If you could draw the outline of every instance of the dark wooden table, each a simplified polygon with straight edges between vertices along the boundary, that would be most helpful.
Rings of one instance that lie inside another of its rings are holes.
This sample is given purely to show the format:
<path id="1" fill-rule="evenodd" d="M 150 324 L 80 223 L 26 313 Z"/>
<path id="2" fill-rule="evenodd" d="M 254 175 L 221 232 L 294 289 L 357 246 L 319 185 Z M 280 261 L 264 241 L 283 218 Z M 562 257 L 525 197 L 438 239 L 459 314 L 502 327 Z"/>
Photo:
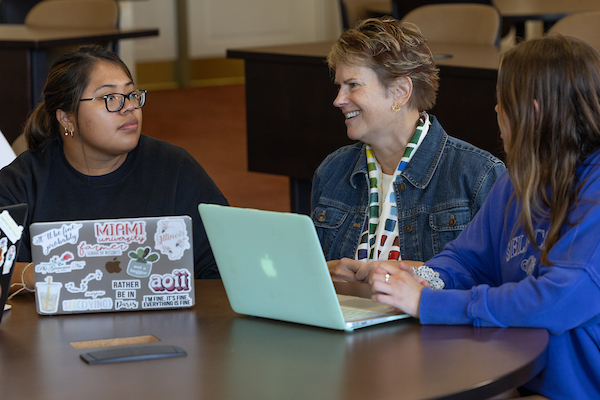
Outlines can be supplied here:
<path id="1" fill-rule="evenodd" d="M 414 319 L 398 321 L 347 333 L 289 323 L 237 315 L 231 309 L 220 281 L 202 281 L 196 280 L 196 306 L 187 310 L 86 314 L 47 317 L 36 315 L 33 295 L 23 295 L 13 300 L 13 309 L 5 314 L 0 325 L 0 386 L 3 398 L 10 399 L 160 399 L 333 399 L 481 399 L 520 385 L 535 376 L 544 367 L 548 337 L 546 330 L 513 328 L 476 328 L 469 326 L 422 326 Z M 152 345 L 178 345 L 187 352 L 187 356 L 167 359 L 109 364 L 89 365 L 80 359 L 80 353 L 99 349 L 75 349 L 70 342 L 129 337 L 154 334 L 161 342 Z M 349 294 L 368 294 L 367 285 L 343 284 L 336 286 L 339 292 Z"/>
<path id="2" fill-rule="evenodd" d="M 158 29 L 84 29 L 35 29 L 17 24 L 0 24 L 0 88 L 0 129 L 10 143 L 20 134 L 22 125 L 30 112 L 38 102 L 41 93 L 48 73 L 46 58 L 47 50 L 58 47 L 94 43 L 102 43 L 123 39 L 158 36 Z"/>
<path id="3" fill-rule="evenodd" d="M 310 183 L 315 169 L 326 156 L 338 148 L 351 142 L 347 137 L 343 114 L 332 104 L 337 94 L 337 89 L 325 61 L 333 42 L 312 43 L 228 50 L 227 57 L 245 59 L 247 122 L 248 167 L 250 171 L 290 176 L 291 211 L 308 214 L 310 210 Z M 431 50 L 439 56 L 451 56 L 438 59 L 441 81 L 436 105 L 431 111 L 450 135 L 460 138 L 503 158 L 503 153 L 494 108 L 496 101 L 495 92 L 499 51 L 495 46 L 479 46 L 430 43 Z"/>

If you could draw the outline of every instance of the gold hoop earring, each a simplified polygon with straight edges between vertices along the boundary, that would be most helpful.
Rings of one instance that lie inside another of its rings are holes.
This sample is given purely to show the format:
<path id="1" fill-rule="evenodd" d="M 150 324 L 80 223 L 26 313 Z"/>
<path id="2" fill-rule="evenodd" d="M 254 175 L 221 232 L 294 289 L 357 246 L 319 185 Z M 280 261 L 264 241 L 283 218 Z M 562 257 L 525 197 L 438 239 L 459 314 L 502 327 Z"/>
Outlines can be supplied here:
<path id="1" fill-rule="evenodd" d="M 399 104 L 393 104 L 392 106 L 392 110 L 395 112 L 399 112 L 401 110 L 402 106 Z"/>

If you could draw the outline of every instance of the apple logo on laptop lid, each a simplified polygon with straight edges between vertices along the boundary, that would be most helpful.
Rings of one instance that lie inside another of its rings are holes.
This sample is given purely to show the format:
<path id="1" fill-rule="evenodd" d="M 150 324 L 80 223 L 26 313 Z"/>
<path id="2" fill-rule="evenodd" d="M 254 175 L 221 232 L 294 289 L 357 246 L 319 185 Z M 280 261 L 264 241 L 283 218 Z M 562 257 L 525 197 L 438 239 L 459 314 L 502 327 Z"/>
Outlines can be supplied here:
<path id="1" fill-rule="evenodd" d="M 266 275 L 273 278 L 277 276 L 277 272 L 275 268 L 272 260 L 270 259 L 268 253 L 265 257 L 261 259 L 261 266 Z"/>

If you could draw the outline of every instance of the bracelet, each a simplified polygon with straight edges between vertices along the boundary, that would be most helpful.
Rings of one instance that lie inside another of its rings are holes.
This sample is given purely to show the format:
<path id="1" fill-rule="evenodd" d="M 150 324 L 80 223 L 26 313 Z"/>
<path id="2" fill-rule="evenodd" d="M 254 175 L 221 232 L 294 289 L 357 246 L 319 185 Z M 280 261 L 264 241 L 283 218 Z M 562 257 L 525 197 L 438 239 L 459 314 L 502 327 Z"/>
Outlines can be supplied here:
<path id="1" fill-rule="evenodd" d="M 412 267 L 413 271 L 416 275 L 421 277 L 429 282 L 431 289 L 440 290 L 444 288 L 445 284 L 443 280 L 439 277 L 439 273 L 433 270 L 429 266 L 424 265 L 417 267 Z"/>
<path id="2" fill-rule="evenodd" d="M 26 286 L 25 281 L 25 273 L 27 269 L 31 266 L 32 266 L 32 263 L 28 263 L 23 269 L 21 273 L 21 282 L 19 283 L 14 283 L 9 286 L 11 287 L 20 286 L 20 288 L 11 294 L 7 299 L 7 301 L 12 299 L 15 296 L 25 290 L 26 290 L 31 293 L 35 292 L 35 289 L 30 289 Z"/>

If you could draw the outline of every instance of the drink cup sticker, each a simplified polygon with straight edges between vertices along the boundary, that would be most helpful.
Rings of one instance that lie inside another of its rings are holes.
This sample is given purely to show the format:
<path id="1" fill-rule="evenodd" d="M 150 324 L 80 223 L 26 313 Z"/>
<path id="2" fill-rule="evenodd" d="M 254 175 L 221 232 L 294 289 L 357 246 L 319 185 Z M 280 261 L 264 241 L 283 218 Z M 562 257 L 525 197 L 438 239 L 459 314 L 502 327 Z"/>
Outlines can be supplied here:
<path id="1" fill-rule="evenodd" d="M 16 249 L 15 245 L 11 245 L 7 253 L 2 270 L 3 275 L 4 274 L 8 274 L 10 271 L 13 265 L 15 259 L 16 253 Z"/>
<path id="2" fill-rule="evenodd" d="M 8 211 L 4 210 L 0 215 L 0 228 L 6 235 L 12 243 L 16 243 L 20 239 L 23 230 L 23 226 L 19 226 L 14 220 Z"/>
<path id="3" fill-rule="evenodd" d="M 177 260 L 181 259 L 186 249 L 190 249 L 190 246 L 188 234 L 184 220 L 180 218 L 170 218 L 166 219 L 158 220 L 157 230 L 154 236 L 155 244 L 155 248 L 165 255 L 171 260 Z"/>
<path id="4" fill-rule="evenodd" d="M 149 276 L 151 272 L 153 263 L 159 260 L 160 256 L 156 253 L 151 252 L 150 247 L 139 247 L 135 252 L 131 251 L 128 254 L 131 259 L 129 263 L 126 271 L 128 275 L 138 278 L 144 278 Z"/>
<path id="5" fill-rule="evenodd" d="M 44 282 L 36 282 L 36 297 L 40 313 L 50 314 L 51 313 L 57 313 L 61 289 L 63 284 L 59 282 L 53 282 L 51 277 L 47 277 Z"/>
<path id="6" fill-rule="evenodd" d="M 61 228 L 51 229 L 43 233 L 37 235 L 32 238 L 32 245 L 37 245 L 42 247 L 44 255 L 48 255 L 52 250 L 66 244 L 77 244 L 79 237 L 79 231 L 83 225 L 79 223 L 64 224 Z"/>

